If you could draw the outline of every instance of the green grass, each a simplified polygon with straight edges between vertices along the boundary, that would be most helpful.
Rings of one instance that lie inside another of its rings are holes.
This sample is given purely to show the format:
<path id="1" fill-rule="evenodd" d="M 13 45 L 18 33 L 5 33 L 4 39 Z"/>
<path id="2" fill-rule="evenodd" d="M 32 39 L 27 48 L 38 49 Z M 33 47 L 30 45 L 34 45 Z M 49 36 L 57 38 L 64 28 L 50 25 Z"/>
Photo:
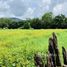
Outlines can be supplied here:
<path id="1" fill-rule="evenodd" d="M 39 30 L 26 30 L 16 29 L 14 30 L 10 29 L 12 30 L 6 29 L 2 29 L 4 30 L 0 30 L 0 66 L 5 67 L 14 67 L 12 66 L 16 65 L 16 67 L 23 67 L 21 66 L 28 67 L 34 67 L 34 62 L 33 58 L 34 54 L 35 53 L 39 52 L 44 55 L 47 51 L 48 49 L 48 42 L 50 35 L 51 37 L 52 32 L 55 32 L 58 38 L 58 44 L 60 51 L 60 56 L 62 52 L 62 49 L 61 49 L 63 45 L 66 49 L 67 47 L 67 30 L 65 29 L 61 30 L 63 29 L 55 29 L 51 30 L 53 29 Z M 62 58 L 62 56 L 60 57 Z M 62 61 L 62 59 L 60 60 Z"/>

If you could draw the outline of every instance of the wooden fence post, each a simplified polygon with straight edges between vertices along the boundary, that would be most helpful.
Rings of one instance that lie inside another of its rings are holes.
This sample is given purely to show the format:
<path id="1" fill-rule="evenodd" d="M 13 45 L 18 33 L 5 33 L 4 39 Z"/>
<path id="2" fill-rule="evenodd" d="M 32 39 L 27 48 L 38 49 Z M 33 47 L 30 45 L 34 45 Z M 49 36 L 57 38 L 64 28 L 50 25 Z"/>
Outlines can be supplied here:
<path id="1" fill-rule="evenodd" d="M 53 35 L 53 43 L 55 55 L 56 61 L 56 66 L 61 66 L 60 58 L 59 53 L 58 45 L 57 41 L 57 37 L 55 33 L 53 31 L 52 37 Z"/>
<path id="2" fill-rule="evenodd" d="M 63 56 L 64 64 L 67 65 L 67 53 L 64 47 L 62 47 L 62 52 Z"/>
<path id="3" fill-rule="evenodd" d="M 34 62 L 36 67 L 44 67 L 44 66 L 41 56 L 37 54 L 35 54 L 34 57 Z"/>
<path id="4" fill-rule="evenodd" d="M 54 50 L 53 43 L 53 39 L 51 38 L 49 38 L 49 42 L 48 51 L 50 54 L 52 61 L 51 61 L 53 65 L 53 67 L 56 67 L 55 60 Z M 49 59 L 48 62 L 50 61 Z"/>

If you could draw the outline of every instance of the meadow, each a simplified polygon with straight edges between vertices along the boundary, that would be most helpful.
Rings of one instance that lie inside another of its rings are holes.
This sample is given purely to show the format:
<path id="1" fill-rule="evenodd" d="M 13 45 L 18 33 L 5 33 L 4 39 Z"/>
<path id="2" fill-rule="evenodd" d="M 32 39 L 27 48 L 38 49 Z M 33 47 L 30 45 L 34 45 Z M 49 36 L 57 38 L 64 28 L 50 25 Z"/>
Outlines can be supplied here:
<path id="1" fill-rule="evenodd" d="M 62 47 L 63 45 L 66 49 L 67 47 L 67 29 L 50 29 L 42 30 L 44 29 L 36 30 L 26 30 L 22 29 L 24 30 L 20 29 L 9 29 L 11 30 L 7 29 L 0 29 L 0 67 L 36 67 L 34 65 L 34 61 L 33 56 L 34 58 L 34 53 L 39 53 L 37 52 L 41 53 L 44 58 L 43 59 L 45 60 L 44 63 L 46 60 L 47 59 L 43 56 L 47 53 L 48 49 L 48 46 L 49 42 L 48 44 L 49 37 L 51 37 L 52 32 L 55 32 L 58 38 L 58 46 L 60 50 L 60 57 L 62 58 L 61 53 L 62 55 Z M 62 61 L 62 59 L 60 60 Z"/>

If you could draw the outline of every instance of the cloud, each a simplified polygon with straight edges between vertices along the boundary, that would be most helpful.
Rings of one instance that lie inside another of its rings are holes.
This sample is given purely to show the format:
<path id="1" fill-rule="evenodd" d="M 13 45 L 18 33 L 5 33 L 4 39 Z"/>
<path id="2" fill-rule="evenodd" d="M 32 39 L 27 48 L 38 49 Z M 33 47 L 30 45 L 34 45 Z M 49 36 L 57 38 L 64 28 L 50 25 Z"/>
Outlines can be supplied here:
<path id="1" fill-rule="evenodd" d="M 27 13 L 20 17 L 22 18 L 20 19 L 24 18 L 22 19 L 29 18 L 34 18 L 33 15 L 33 13 L 35 9 L 29 8 L 28 9 L 26 12 Z"/>
<path id="2" fill-rule="evenodd" d="M 20 16 L 24 15 L 27 9 L 26 5 L 24 4 L 25 3 L 20 0 L 13 0 L 12 2 L 8 3 L 10 7 L 10 9 L 15 16 Z"/>
<path id="3" fill-rule="evenodd" d="M 9 11 L 10 8 L 6 1 L 4 2 L 5 1 L 0 1 L 0 17 L 9 17 L 14 15 L 10 12 L 10 9 Z"/>
<path id="4" fill-rule="evenodd" d="M 29 17 L 31 16 L 31 17 L 39 17 L 42 16 L 43 14 L 49 10 L 49 6 L 51 2 L 51 0 L 33 0 L 33 1 L 32 0 L 28 0 L 29 1 L 25 0 L 26 2 L 25 3 L 27 4 L 28 9 L 31 8 L 31 11 L 30 11 L 27 13 L 27 11 L 24 16 L 26 16 L 26 17 L 28 16 Z M 31 11 L 34 11 L 31 13 Z M 28 11 L 28 10 L 27 10 Z M 30 13 L 31 13 L 31 14 Z M 28 15 L 29 14 L 29 15 Z M 26 15 L 27 15 L 27 16 Z"/>
<path id="5" fill-rule="evenodd" d="M 40 17 L 45 13 L 48 11 L 51 11 L 56 15 L 61 13 L 66 14 L 67 13 L 67 9 L 66 11 L 67 7 L 66 3 L 67 5 L 67 0 L 0 0 L 0 17 L 18 17 L 23 19 L 28 18 Z"/>
<path id="6" fill-rule="evenodd" d="M 54 7 L 53 10 L 54 15 L 63 14 L 67 15 L 67 2 L 66 2 L 59 4 Z"/>
<path id="7" fill-rule="evenodd" d="M 0 2 L 0 12 L 7 11 L 9 7 L 10 6 L 6 4 L 8 3 L 1 1 Z"/>
<path id="8" fill-rule="evenodd" d="M 0 6 L 1 4 L 0 10 L 1 16 L 7 16 L 5 17 L 14 16 L 18 17 L 27 18 L 38 17 L 42 15 L 45 11 L 45 10 L 48 11 L 49 10 L 49 6 L 48 5 L 50 4 L 50 0 L 48 0 L 48 3 L 47 0 L 32 0 L 34 1 L 30 0 L 1 0 L 0 3 L 1 1 Z"/>

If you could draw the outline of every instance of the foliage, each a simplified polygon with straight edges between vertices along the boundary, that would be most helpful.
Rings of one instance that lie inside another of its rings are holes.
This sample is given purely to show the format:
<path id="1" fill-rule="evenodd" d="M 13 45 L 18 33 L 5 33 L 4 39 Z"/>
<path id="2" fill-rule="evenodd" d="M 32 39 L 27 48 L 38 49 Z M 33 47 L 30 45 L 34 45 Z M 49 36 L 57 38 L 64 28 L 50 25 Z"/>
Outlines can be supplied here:
<path id="1" fill-rule="evenodd" d="M 31 28 L 36 29 L 48 29 L 53 28 L 51 29 L 55 28 L 53 29 L 59 28 L 63 29 L 67 28 L 67 17 L 66 16 L 62 14 L 55 16 L 54 16 L 52 12 L 48 12 L 46 13 L 40 18 L 36 18 L 23 20 L 19 20 L 19 21 L 11 19 L 12 18 L 0 18 L 0 28 L 4 28 L 13 29 L 19 29 L 17 28 L 26 29 L 33 29 Z"/>
<path id="2" fill-rule="evenodd" d="M 33 19 L 32 19 L 31 23 L 30 23 L 32 28 L 37 29 L 41 29 L 42 28 L 42 24 L 40 19 L 39 18 L 35 18 Z"/>
<path id="3" fill-rule="evenodd" d="M 60 14 L 62 15 L 55 16 L 55 18 L 53 20 L 52 27 L 55 28 L 65 28 L 65 24 L 67 24 L 65 21 L 65 19 L 66 19 L 64 15 Z"/>

